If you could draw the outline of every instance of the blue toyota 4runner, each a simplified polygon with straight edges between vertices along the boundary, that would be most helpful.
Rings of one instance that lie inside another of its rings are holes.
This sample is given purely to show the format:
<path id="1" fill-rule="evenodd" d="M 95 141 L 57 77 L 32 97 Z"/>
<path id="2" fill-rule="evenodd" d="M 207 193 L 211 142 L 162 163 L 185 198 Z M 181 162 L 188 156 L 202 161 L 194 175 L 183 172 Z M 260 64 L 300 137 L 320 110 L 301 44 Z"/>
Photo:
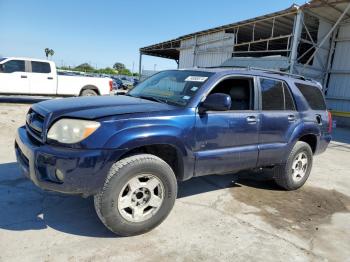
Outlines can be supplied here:
<path id="1" fill-rule="evenodd" d="M 177 70 L 163 71 L 142 82 L 124 96 L 75 98 L 46 101 L 33 105 L 27 114 L 26 125 L 18 129 L 15 145 L 17 160 L 24 174 L 42 189 L 94 197 L 95 209 L 102 222 L 112 231 L 120 235 L 135 235 L 149 231 L 161 223 L 171 211 L 177 195 L 177 182 L 196 176 L 231 173 L 243 170 L 268 167 L 272 170 L 277 184 L 287 190 L 294 190 L 302 186 L 310 174 L 314 155 L 324 152 L 331 139 L 331 116 L 327 110 L 320 85 L 316 82 L 278 72 L 260 70 L 212 68 L 212 69 Z"/>

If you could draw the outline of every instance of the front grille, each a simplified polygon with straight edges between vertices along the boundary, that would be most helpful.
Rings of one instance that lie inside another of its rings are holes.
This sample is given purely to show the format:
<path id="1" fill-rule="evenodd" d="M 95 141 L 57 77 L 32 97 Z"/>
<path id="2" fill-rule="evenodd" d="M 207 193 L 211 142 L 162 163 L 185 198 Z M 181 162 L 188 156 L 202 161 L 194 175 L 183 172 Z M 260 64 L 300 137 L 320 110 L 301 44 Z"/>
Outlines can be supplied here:
<path id="1" fill-rule="evenodd" d="M 31 109 L 28 113 L 26 119 L 26 127 L 29 134 L 30 135 L 34 138 L 40 141 L 42 141 L 43 137 L 44 119 L 44 117 Z"/>

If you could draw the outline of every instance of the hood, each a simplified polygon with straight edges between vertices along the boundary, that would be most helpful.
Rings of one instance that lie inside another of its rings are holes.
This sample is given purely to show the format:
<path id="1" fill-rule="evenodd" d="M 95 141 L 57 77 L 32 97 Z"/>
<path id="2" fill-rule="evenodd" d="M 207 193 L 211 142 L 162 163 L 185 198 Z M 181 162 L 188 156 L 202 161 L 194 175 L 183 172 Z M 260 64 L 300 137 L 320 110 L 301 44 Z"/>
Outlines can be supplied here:
<path id="1" fill-rule="evenodd" d="M 49 100 L 32 105 L 33 110 L 46 116 L 51 114 L 51 121 L 59 117 L 67 117 L 89 119 L 95 119 L 108 116 L 124 114 L 153 112 L 158 111 L 165 111 L 175 109 L 174 106 L 133 97 L 120 95 L 121 96 L 83 97 L 69 98 Z"/>

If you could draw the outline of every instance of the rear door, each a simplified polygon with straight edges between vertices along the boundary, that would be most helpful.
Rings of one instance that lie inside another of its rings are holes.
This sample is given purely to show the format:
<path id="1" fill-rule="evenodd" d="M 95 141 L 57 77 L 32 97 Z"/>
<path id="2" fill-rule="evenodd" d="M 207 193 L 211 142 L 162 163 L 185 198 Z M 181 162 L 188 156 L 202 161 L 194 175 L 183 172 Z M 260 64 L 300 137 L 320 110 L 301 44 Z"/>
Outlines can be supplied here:
<path id="1" fill-rule="evenodd" d="M 52 95 L 56 94 L 57 76 L 54 70 L 52 70 L 50 63 L 46 62 L 32 61 L 30 62 L 31 68 L 30 73 L 28 73 L 29 77 L 29 81 L 30 91 L 31 94 L 52 94 Z"/>
<path id="2" fill-rule="evenodd" d="M 259 137 L 259 155 L 258 166 L 262 166 L 281 163 L 284 159 L 284 155 L 285 155 L 290 136 L 295 128 L 300 122 L 300 118 L 299 114 L 296 110 L 295 103 L 289 87 L 286 82 L 280 80 L 260 77 L 259 80 L 261 96 L 261 101 L 260 105 L 261 111 L 261 121 Z"/>
<path id="3" fill-rule="evenodd" d="M 319 87 L 313 85 L 309 85 L 301 83 L 295 83 L 296 87 L 297 87 L 304 97 L 311 110 L 305 113 L 307 116 L 306 120 L 308 120 L 311 122 L 316 122 L 319 126 L 321 131 L 324 132 L 328 132 L 329 126 L 329 121 L 330 121 L 322 91 Z"/>
<path id="4" fill-rule="evenodd" d="M 26 68 L 26 61 L 18 59 L 7 60 L 3 65 L 3 69 L 0 73 L 0 93 L 19 94 L 26 94 L 30 93 L 29 90 L 29 85 L 28 74 Z"/>

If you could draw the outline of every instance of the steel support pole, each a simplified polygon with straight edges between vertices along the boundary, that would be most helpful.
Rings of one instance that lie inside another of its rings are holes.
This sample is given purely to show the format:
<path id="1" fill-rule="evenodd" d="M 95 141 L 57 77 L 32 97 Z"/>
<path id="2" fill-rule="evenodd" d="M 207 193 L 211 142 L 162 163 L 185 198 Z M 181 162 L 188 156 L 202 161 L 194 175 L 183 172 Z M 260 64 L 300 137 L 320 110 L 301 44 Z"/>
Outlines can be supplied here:
<path id="1" fill-rule="evenodd" d="M 142 68 L 142 52 L 140 52 L 139 55 L 139 80 L 141 80 Z"/>
<path id="2" fill-rule="evenodd" d="M 328 81 L 330 77 L 331 73 L 332 62 L 332 58 L 335 51 L 336 39 L 337 34 L 337 30 L 334 30 L 331 39 L 331 44 L 327 59 L 327 62 L 326 73 L 323 79 L 323 83 L 322 83 L 324 88 L 324 92 L 327 92 L 329 85 L 329 81 Z"/>
<path id="3" fill-rule="evenodd" d="M 194 38 L 193 54 L 192 68 L 193 67 L 197 66 L 196 65 L 196 61 L 197 47 L 197 35 L 195 35 Z"/>
<path id="4" fill-rule="evenodd" d="M 301 9 L 299 9 L 295 18 L 294 23 L 293 35 L 291 51 L 290 58 L 290 70 L 289 68 L 290 73 L 293 73 L 294 69 L 294 67 L 297 61 L 297 57 L 298 53 L 297 54 L 299 42 L 301 35 L 302 31 L 302 27 L 303 13 Z"/>

